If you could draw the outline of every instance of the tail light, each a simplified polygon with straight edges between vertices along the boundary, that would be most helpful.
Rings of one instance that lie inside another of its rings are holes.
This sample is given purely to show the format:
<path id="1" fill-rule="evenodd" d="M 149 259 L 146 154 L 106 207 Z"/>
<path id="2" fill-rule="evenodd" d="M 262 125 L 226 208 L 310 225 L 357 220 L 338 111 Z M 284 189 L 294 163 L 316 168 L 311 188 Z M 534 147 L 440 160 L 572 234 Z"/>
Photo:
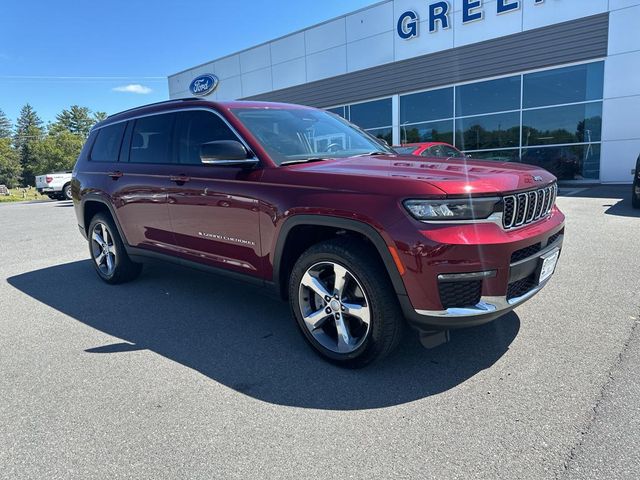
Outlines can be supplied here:
<path id="1" fill-rule="evenodd" d="M 53 180 L 54 179 L 50 176 L 46 176 L 46 178 L 45 179 L 47 184 L 51 183 Z"/>

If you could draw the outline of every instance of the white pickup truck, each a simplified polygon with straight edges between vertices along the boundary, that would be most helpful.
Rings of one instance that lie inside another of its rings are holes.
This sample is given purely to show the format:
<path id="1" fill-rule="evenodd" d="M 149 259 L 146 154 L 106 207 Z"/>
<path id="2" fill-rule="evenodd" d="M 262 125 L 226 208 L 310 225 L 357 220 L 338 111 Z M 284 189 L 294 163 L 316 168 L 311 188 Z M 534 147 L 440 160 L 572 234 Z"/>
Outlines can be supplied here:
<path id="1" fill-rule="evenodd" d="M 71 189 L 71 184 L 72 174 L 71 170 L 66 172 L 61 172 L 51 173 L 44 175 L 35 176 L 36 184 L 36 188 L 39 193 L 50 197 L 48 198 L 60 200 L 72 200 Z"/>

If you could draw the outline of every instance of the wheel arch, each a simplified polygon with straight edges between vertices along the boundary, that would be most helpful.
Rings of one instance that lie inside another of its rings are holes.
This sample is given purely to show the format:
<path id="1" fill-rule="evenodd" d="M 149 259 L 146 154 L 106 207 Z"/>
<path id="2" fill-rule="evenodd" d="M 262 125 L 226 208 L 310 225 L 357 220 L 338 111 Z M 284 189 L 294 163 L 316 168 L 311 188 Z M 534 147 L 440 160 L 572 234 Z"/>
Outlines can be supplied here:
<path id="1" fill-rule="evenodd" d="M 112 204 L 102 196 L 98 194 L 89 194 L 82 199 L 81 206 L 81 213 L 83 221 L 83 227 L 86 234 L 88 234 L 88 230 L 91 220 L 97 213 L 104 212 L 109 214 L 113 220 L 124 245 L 127 249 L 129 246 Z"/>
<path id="2" fill-rule="evenodd" d="M 281 227 L 273 254 L 273 281 L 277 291 L 282 298 L 287 298 L 287 279 L 295 262 L 299 255 L 287 256 L 286 249 L 292 245 L 288 242 L 295 237 L 296 229 L 303 227 L 322 229 L 335 232 L 332 236 L 320 235 L 319 240 L 308 243 L 305 249 L 319 241 L 336 236 L 337 232 L 354 233 L 366 239 L 374 248 L 383 264 L 396 293 L 400 295 L 407 295 L 405 287 L 397 266 L 386 242 L 377 230 L 370 225 L 361 221 L 337 217 L 318 215 L 296 215 L 287 219 Z"/>

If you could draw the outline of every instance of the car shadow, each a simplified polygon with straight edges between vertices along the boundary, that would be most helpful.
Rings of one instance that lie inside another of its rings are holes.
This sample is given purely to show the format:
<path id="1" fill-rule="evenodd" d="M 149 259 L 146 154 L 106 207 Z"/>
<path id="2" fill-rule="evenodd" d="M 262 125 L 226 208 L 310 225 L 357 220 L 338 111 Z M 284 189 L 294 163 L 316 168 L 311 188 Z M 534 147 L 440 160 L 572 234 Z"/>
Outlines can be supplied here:
<path id="1" fill-rule="evenodd" d="M 398 352 L 382 361 L 360 370 L 341 369 L 326 362 L 312 353 L 295 326 L 287 304 L 266 294 L 258 288 L 203 273 L 169 265 L 149 265 L 137 281 L 119 286 L 106 285 L 97 278 L 90 261 L 86 260 L 36 270 L 9 278 L 8 283 L 20 291 L 84 324 L 120 339 L 105 345 L 88 345 L 85 351 L 88 355 L 125 354 L 129 351 L 148 349 L 194 370 L 234 390 L 266 402 L 297 407 L 336 410 L 350 410 L 380 408 L 410 402 L 451 389 L 492 365 L 505 354 L 520 329 L 520 320 L 514 312 L 484 326 L 452 332 L 450 342 L 432 350 L 423 349 L 414 332 L 408 331 Z"/>

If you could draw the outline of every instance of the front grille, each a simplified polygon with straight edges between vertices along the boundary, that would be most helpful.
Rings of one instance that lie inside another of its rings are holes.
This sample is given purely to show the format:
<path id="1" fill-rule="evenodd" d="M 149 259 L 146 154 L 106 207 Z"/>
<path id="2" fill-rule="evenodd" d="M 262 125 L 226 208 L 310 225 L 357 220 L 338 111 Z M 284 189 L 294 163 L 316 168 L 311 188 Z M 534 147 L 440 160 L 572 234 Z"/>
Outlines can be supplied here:
<path id="1" fill-rule="evenodd" d="M 518 250 L 512 254 L 511 259 L 512 264 L 519 261 L 534 255 L 541 251 L 542 247 L 541 243 L 538 243 Z"/>
<path id="2" fill-rule="evenodd" d="M 519 280 L 513 282 L 508 285 L 507 294 L 507 300 L 519 297 L 525 294 L 531 290 L 536 287 L 537 283 L 535 277 L 535 273 L 523 279 Z"/>
<path id="3" fill-rule="evenodd" d="M 441 282 L 439 282 L 439 290 L 441 302 L 444 308 L 461 308 L 474 306 L 480 302 L 482 286 L 482 280 L 476 281 Z"/>
<path id="4" fill-rule="evenodd" d="M 557 184 L 554 183 L 546 187 L 539 189 L 512 195 L 505 196 L 503 200 L 503 228 L 509 229 L 526 225 L 545 217 L 550 213 L 556 199 L 557 193 Z"/>

